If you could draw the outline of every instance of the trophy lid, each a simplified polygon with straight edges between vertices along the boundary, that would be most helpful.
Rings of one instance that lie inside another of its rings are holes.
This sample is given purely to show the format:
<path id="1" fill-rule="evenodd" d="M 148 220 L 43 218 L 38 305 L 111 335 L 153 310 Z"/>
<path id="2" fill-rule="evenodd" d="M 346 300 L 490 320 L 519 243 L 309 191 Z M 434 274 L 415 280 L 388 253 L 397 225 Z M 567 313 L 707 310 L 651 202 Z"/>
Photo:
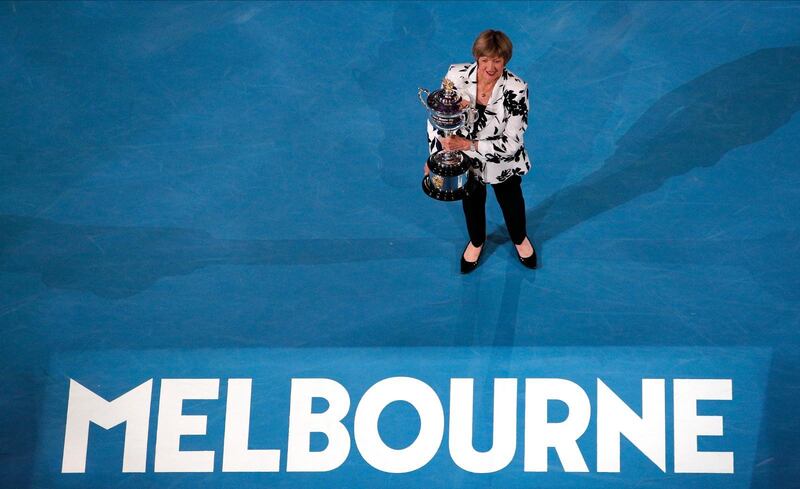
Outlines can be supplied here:
<path id="1" fill-rule="evenodd" d="M 427 99 L 427 104 L 430 109 L 441 114 L 455 114 L 462 111 L 460 105 L 462 98 L 455 89 L 454 83 L 445 77 L 442 83 L 442 89 L 431 92 Z"/>

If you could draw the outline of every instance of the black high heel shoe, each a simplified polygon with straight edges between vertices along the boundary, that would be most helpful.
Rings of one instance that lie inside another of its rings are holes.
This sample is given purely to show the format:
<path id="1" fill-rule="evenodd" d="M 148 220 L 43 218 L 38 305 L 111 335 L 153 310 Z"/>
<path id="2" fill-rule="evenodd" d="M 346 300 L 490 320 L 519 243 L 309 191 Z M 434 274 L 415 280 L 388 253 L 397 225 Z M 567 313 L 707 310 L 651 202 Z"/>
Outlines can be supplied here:
<path id="1" fill-rule="evenodd" d="M 526 267 L 530 269 L 537 269 L 537 257 L 535 248 L 530 240 L 526 237 L 531 245 L 532 250 L 532 254 L 530 256 L 522 258 L 517 251 L 517 255 L 521 263 Z M 516 252 L 516 245 L 515 250 Z"/>
<path id="2" fill-rule="evenodd" d="M 468 261 L 464 259 L 464 253 L 469 246 L 470 242 L 469 241 L 461 255 L 460 264 L 460 270 L 462 274 L 466 274 L 471 272 L 477 268 L 485 243 L 481 246 L 478 258 L 473 262 Z"/>

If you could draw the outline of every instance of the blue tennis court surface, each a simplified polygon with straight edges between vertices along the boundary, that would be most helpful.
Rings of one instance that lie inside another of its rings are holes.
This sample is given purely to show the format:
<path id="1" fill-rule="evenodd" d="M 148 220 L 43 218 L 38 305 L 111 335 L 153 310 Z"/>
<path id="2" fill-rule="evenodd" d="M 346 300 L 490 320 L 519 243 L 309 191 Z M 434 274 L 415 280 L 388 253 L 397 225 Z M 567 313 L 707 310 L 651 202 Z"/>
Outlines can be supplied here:
<path id="1" fill-rule="evenodd" d="M 5 2 L 0 7 L 0 362 L 4 379 L 0 404 L 0 487 L 342 487 L 785 488 L 797 486 L 800 446 L 800 159 L 800 3 L 522 3 L 166 3 Z M 487 199 L 487 246 L 475 273 L 460 276 L 457 261 L 468 239 L 460 204 L 429 200 L 419 187 L 426 149 L 425 112 L 417 100 L 417 87 L 437 88 L 451 63 L 470 62 L 472 40 L 486 28 L 501 29 L 515 42 L 509 69 L 529 83 L 531 104 L 526 142 L 533 168 L 523 179 L 529 233 L 541 259 L 538 271 L 520 265 L 493 196 Z M 498 469 L 479 474 L 453 459 L 454 414 L 464 413 L 454 379 L 474 379 L 474 450 L 492 449 L 498 379 L 517 379 L 504 406 L 515 406 L 512 451 Z M 606 386 L 642 420 L 619 425 L 646 435 L 613 443 L 605 434 L 615 414 Z M 340 397 L 311 396 L 306 424 L 289 417 L 294 401 L 300 414 L 303 379 L 320 379 Z M 326 470 L 301 470 L 301 452 L 332 454 L 338 441 L 343 458 Z M 104 430 L 96 414 L 129 393 L 137 400 Z M 233 472 L 236 450 L 265 457 Z M 372 416 L 381 385 L 398 398 Z M 550 429 L 562 429 L 559 449 L 544 442 Z M 613 447 L 619 448 L 619 470 L 607 470 Z M 370 444 L 370 419 L 385 451 Z M 420 467 L 392 472 L 406 458 Z M 267 471 L 269 452 L 278 455 L 276 470 Z"/>

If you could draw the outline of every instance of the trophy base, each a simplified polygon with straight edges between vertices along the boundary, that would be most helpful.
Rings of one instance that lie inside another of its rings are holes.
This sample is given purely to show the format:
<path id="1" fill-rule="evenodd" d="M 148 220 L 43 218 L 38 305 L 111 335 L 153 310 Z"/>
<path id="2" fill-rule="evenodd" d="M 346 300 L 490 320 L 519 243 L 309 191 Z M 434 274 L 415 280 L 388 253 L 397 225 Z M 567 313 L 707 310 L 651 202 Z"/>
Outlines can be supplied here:
<path id="1" fill-rule="evenodd" d="M 469 191 L 477 181 L 471 176 L 470 171 L 471 162 L 465 154 L 459 151 L 439 151 L 428 157 L 427 166 L 430 172 L 423 178 L 422 185 L 423 191 L 431 198 L 442 201 L 455 201 L 460 200 L 469 195 Z"/>
<path id="2" fill-rule="evenodd" d="M 448 202 L 462 200 L 470 194 L 470 190 L 476 183 L 471 177 L 464 187 L 453 190 L 442 190 L 435 187 L 430 181 L 429 174 L 422 179 L 421 185 L 424 193 L 430 197 L 436 200 Z"/>

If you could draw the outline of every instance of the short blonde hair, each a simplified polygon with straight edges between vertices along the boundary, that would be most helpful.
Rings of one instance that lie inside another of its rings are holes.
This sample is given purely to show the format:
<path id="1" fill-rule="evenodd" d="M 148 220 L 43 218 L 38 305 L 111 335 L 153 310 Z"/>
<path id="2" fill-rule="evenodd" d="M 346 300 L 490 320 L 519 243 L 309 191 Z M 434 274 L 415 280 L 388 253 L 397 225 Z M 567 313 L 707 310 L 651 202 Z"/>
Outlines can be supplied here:
<path id="1" fill-rule="evenodd" d="M 510 39 L 503 32 L 490 29 L 480 33 L 473 43 L 472 54 L 476 60 L 482 56 L 497 56 L 503 58 L 506 65 L 509 62 L 512 56 L 513 45 Z"/>

